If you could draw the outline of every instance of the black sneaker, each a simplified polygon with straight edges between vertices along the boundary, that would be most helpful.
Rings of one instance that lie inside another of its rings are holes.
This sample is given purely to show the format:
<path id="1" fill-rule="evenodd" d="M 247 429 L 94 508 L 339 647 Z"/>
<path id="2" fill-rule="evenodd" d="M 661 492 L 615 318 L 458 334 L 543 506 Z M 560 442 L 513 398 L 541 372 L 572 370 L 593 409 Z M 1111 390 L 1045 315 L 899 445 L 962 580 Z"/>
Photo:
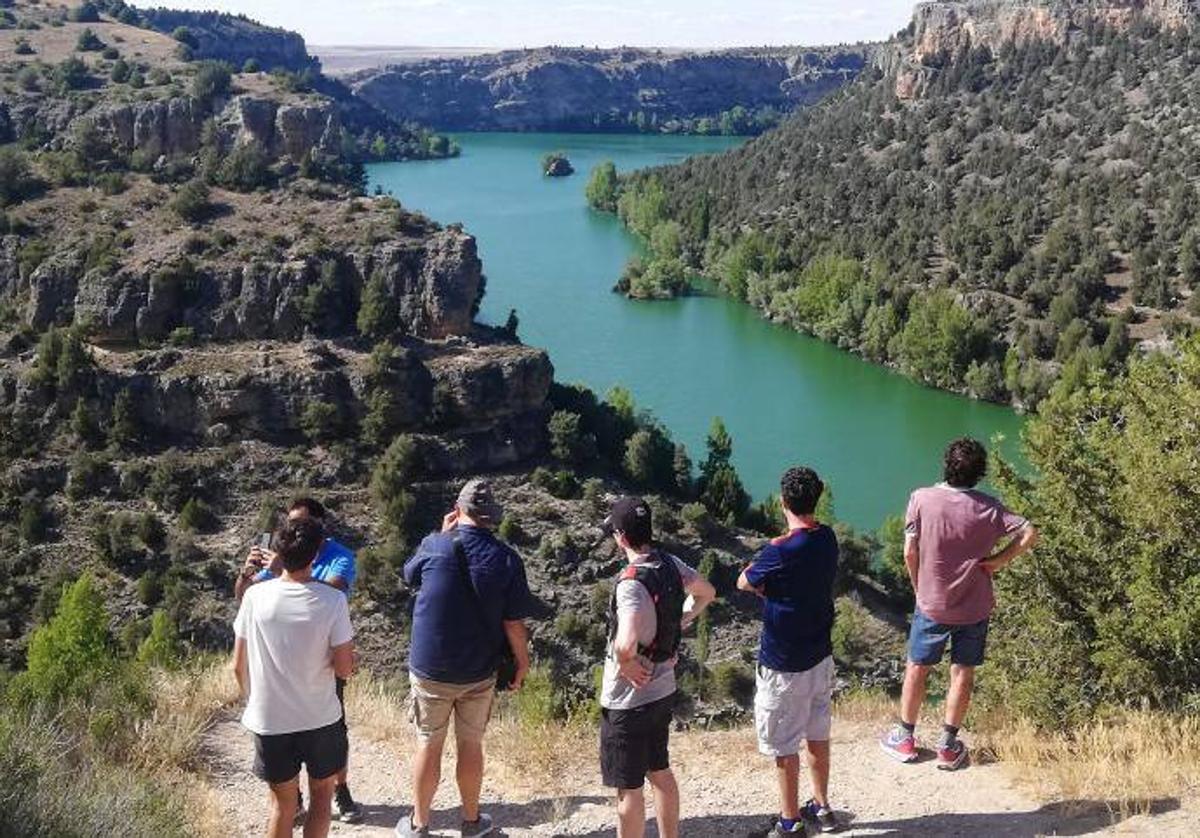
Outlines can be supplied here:
<path id="1" fill-rule="evenodd" d="M 341 822 L 349 824 L 359 823 L 364 817 L 362 809 L 353 799 L 347 784 L 338 784 L 335 789 L 335 815 Z"/>
<path id="2" fill-rule="evenodd" d="M 832 808 L 827 805 L 823 806 L 819 804 L 813 799 L 809 799 L 800 809 L 801 818 L 805 821 L 814 825 L 822 832 L 831 833 L 841 831 L 843 825 Z"/>

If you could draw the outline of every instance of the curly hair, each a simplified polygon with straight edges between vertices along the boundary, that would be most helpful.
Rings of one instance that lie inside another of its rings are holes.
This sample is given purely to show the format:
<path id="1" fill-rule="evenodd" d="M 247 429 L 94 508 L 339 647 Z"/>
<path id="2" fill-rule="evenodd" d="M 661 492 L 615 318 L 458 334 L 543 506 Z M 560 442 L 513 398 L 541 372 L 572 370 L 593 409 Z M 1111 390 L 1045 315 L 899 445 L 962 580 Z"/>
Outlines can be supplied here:
<path id="1" fill-rule="evenodd" d="M 311 517 L 319 519 L 324 519 L 326 514 L 324 506 L 314 498 L 305 496 L 301 496 L 293 500 L 287 509 L 289 513 L 302 509 Z"/>
<path id="2" fill-rule="evenodd" d="M 986 474 L 988 456 L 985 447 L 975 439 L 965 437 L 952 441 L 945 451 L 944 458 L 943 479 L 949 485 L 956 488 L 972 488 L 980 482 Z"/>
<path id="3" fill-rule="evenodd" d="M 314 561 L 324 540 L 324 532 L 319 522 L 311 517 L 285 521 L 276 531 L 274 542 L 282 560 L 284 568 L 291 572 L 302 570 Z"/>
<path id="4" fill-rule="evenodd" d="M 781 500 L 786 509 L 797 515 L 813 514 L 824 489 L 824 484 L 813 469 L 805 467 L 792 467 L 785 472 L 781 480 Z"/>

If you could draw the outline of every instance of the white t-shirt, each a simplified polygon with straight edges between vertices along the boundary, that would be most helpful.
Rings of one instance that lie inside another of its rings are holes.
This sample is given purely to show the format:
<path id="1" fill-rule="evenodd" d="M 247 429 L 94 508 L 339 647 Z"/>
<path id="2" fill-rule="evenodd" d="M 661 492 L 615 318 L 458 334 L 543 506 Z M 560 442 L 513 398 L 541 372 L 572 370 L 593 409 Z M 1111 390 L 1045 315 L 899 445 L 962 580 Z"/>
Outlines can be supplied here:
<path id="1" fill-rule="evenodd" d="M 337 722 L 343 713 L 337 695 L 331 649 L 351 641 L 353 635 L 346 598 L 341 591 L 319 582 L 303 583 L 274 579 L 251 586 L 246 592 L 234 623 L 235 636 L 246 641 L 249 673 L 249 694 L 241 722 L 247 729 L 262 736 L 317 729 Z"/>

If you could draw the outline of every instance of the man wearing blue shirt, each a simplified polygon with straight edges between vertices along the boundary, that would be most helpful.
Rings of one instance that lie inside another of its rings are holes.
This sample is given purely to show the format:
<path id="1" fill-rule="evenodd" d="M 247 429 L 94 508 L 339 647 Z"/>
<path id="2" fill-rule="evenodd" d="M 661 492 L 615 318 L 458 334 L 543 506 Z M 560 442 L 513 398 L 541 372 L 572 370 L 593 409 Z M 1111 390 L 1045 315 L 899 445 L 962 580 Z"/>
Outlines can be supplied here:
<path id="1" fill-rule="evenodd" d="M 775 759 L 782 811 L 770 835 L 805 834 L 804 821 L 810 821 L 822 831 L 835 831 L 841 827 L 828 801 L 832 689 L 834 674 L 831 633 L 834 621 L 833 588 L 838 559 L 838 544 L 833 529 L 818 522 L 814 513 L 824 487 L 816 472 L 807 468 L 790 468 L 781 479 L 781 501 L 789 532 L 768 543 L 738 578 L 738 589 L 755 593 L 763 600 L 763 625 L 756 679 L 755 718 L 760 752 Z M 802 807 L 799 803 L 799 752 L 802 741 L 806 745 L 813 795 Z"/>
<path id="2" fill-rule="evenodd" d="M 341 591 L 349 599 L 356 576 L 355 552 L 326 535 L 311 569 L 311 579 Z M 251 551 L 235 583 L 235 597 L 240 602 L 245 592 L 251 585 L 279 577 L 282 569 L 280 557 L 273 551 L 256 545 Z M 354 800 L 348 786 L 348 766 L 339 773 L 335 790 L 335 801 L 338 818 L 344 823 L 357 823 L 363 819 L 362 810 Z M 287 520 L 313 519 L 325 528 L 325 509 L 319 501 L 309 497 L 300 497 L 292 502 L 287 511 Z M 336 684 L 337 694 L 343 708 L 343 724 L 345 723 L 344 704 L 345 679 L 338 678 Z M 299 810 L 303 814 L 302 800 Z"/>
<path id="3" fill-rule="evenodd" d="M 513 549 L 492 535 L 503 514 L 486 480 L 471 480 L 462 488 L 454 509 L 444 517 L 442 531 L 427 536 L 402 570 L 406 584 L 415 590 L 409 661 L 412 709 L 419 744 L 413 760 L 413 810 L 395 825 L 396 836 L 428 836 L 431 807 L 439 782 L 444 742 L 453 716 L 457 754 L 456 776 L 462 803 L 462 838 L 476 838 L 493 831 L 491 817 L 479 811 L 484 762 L 482 743 L 498 681 L 497 672 L 505 648 L 511 650 L 516 672 L 508 688 L 519 689 L 529 668 L 528 635 L 524 620 L 531 615 L 532 600 L 521 559 Z"/>

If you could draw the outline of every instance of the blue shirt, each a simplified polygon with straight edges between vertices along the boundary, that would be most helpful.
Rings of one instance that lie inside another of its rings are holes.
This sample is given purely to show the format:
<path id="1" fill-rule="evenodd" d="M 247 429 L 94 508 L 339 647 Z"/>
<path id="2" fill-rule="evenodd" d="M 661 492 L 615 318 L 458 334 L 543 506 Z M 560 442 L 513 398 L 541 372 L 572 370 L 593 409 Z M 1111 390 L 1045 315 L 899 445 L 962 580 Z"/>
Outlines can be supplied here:
<path id="1" fill-rule="evenodd" d="M 342 579 L 346 586 L 344 594 L 349 598 L 356 575 L 356 564 L 354 552 L 334 539 L 327 537 L 312 564 L 312 578 L 317 581 L 328 582 L 336 577 Z M 269 570 L 264 569 L 255 576 L 255 581 L 264 581 L 275 577 Z"/>
<path id="2" fill-rule="evenodd" d="M 531 615 L 531 598 L 523 564 L 518 554 L 485 529 L 460 525 L 453 532 L 428 535 L 402 569 L 405 583 L 416 590 L 410 646 L 410 670 L 420 678 L 451 684 L 471 684 L 493 676 L 507 640 L 502 621 L 523 619 Z M 467 569 L 454 550 L 454 537 L 461 538 L 467 560 Z"/>
<path id="3" fill-rule="evenodd" d="M 764 591 L 763 624 L 758 661 L 765 667 L 782 672 L 802 672 L 810 669 L 832 653 L 831 633 L 834 621 L 833 588 L 838 559 L 837 537 L 829 526 L 820 525 L 812 529 L 798 528 L 766 545 L 745 572 L 748 582 Z"/>

